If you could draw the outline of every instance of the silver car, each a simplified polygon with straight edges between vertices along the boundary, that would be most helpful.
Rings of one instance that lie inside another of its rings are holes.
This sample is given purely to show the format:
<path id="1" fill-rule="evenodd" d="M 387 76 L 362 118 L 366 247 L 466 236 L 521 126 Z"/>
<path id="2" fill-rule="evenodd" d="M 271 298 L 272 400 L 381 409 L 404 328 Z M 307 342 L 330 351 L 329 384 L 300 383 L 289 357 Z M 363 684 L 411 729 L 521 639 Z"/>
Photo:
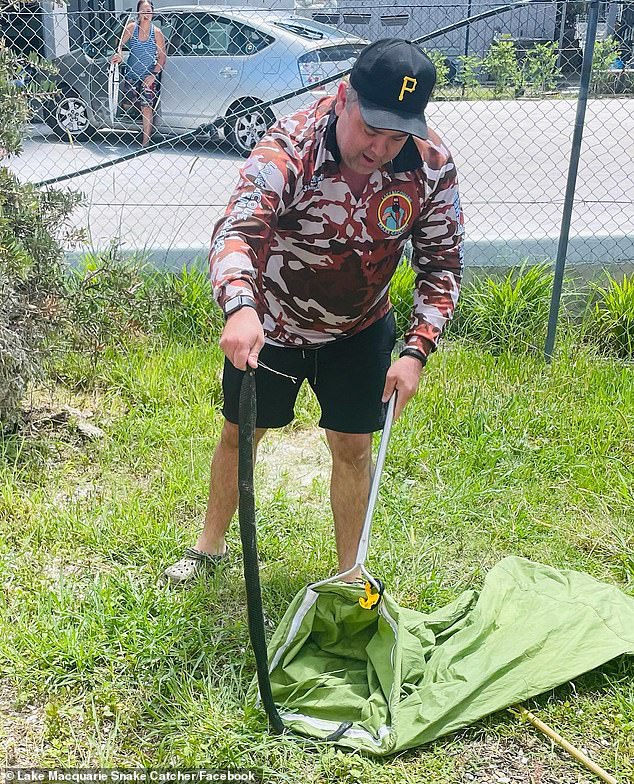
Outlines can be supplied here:
<path id="1" fill-rule="evenodd" d="M 256 8 L 246 10 L 220 6 L 193 5 L 161 8 L 155 12 L 154 23 L 162 29 L 166 39 L 167 60 L 161 79 L 160 100 L 156 108 L 155 127 L 161 134 L 172 135 L 195 130 L 202 136 L 227 138 L 240 154 L 248 154 L 276 118 L 304 106 L 325 93 L 325 89 L 314 90 L 263 110 L 256 105 L 310 85 L 351 67 L 366 41 L 309 19 Z M 137 130 L 141 122 L 137 111 L 118 111 L 113 121 L 109 109 L 108 78 L 110 60 L 118 45 L 123 27 L 129 17 L 123 14 L 109 34 L 96 39 L 87 46 L 57 59 L 59 95 L 45 107 L 45 120 L 61 139 L 81 139 L 100 129 Z M 251 111 L 236 117 L 234 112 L 252 107 Z"/>

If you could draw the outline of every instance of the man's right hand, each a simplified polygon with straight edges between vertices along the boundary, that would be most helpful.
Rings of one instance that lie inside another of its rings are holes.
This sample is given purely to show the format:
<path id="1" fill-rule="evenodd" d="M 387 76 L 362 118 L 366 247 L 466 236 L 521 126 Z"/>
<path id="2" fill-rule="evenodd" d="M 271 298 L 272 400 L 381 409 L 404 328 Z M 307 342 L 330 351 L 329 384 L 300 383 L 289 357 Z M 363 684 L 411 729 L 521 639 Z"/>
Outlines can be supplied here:
<path id="1" fill-rule="evenodd" d="M 255 309 L 251 307 L 243 307 L 228 317 L 219 342 L 221 349 L 232 364 L 239 370 L 246 370 L 247 365 L 253 368 L 257 367 L 258 355 L 264 343 L 264 331 L 258 315 Z"/>

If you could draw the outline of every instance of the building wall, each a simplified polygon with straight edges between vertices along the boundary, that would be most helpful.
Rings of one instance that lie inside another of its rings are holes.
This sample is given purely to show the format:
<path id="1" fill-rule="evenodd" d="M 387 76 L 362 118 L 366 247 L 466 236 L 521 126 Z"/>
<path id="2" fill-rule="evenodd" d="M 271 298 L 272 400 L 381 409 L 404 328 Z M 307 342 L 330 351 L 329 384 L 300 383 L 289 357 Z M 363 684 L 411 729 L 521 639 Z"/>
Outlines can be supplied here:
<path id="1" fill-rule="evenodd" d="M 270 0 L 266 2 L 250 2 L 243 0 L 226 0 L 222 3 L 211 1 L 199 4 L 260 8 L 264 6 L 272 10 L 285 10 L 329 22 L 353 35 L 373 40 L 384 37 L 398 37 L 414 39 L 466 18 L 471 7 L 468 0 L 425 0 L 425 4 L 411 2 L 389 7 L 378 2 L 365 5 L 359 0 Z M 64 4 L 65 0 L 42 0 L 41 6 L 45 12 L 43 55 L 52 56 L 61 54 L 99 33 L 113 12 L 127 11 L 136 4 L 136 0 L 68 0 L 68 6 Z M 556 25 L 557 2 L 516 9 L 470 25 L 468 53 L 484 56 L 496 34 L 509 34 L 517 38 L 558 40 Z M 423 45 L 431 49 L 438 49 L 447 55 L 454 56 L 466 53 L 467 27 L 431 40 Z M 155 0 L 155 7 L 192 5 L 191 0 Z M 494 2 L 482 3 L 473 1 L 471 15 L 496 7 Z"/>
<path id="2" fill-rule="evenodd" d="M 205 2 L 200 4 L 248 7 L 266 7 L 272 10 L 286 10 L 330 23 L 354 35 L 373 40 L 384 37 L 416 38 L 494 7 L 500 3 L 474 1 L 471 12 L 468 0 L 426 0 L 402 3 L 391 7 L 377 0 L 366 5 L 360 0 L 270 0 L 266 2 L 250 2 L 243 0 L 227 0 L 223 2 Z M 558 40 L 556 26 L 557 2 L 547 4 L 517 9 L 471 25 L 469 33 L 469 53 L 484 56 L 496 33 L 506 33 L 518 38 Z M 439 49 L 449 55 L 465 54 L 466 27 L 449 34 L 434 39 L 425 46 Z M 193 4 L 189 0 L 156 0 L 155 7 Z M 130 6 L 125 0 L 115 0 L 119 7 Z"/>

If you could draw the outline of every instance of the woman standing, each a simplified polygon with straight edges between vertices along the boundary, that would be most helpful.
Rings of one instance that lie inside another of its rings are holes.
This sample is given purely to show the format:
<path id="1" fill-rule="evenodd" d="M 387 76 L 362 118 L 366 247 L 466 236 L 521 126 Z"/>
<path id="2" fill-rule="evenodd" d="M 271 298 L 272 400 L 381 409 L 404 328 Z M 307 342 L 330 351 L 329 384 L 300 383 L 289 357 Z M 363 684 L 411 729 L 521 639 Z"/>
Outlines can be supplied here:
<path id="1" fill-rule="evenodd" d="M 153 124 L 153 117 L 160 90 L 160 83 L 158 77 L 165 65 L 166 58 L 165 39 L 160 29 L 152 24 L 153 6 L 150 0 L 139 0 L 137 4 L 137 22 L 131 21 L 125 27 L 117 52 L 112 57 L 112 63 L 122 63 L 122 48 L 127 42 L 129 50 L 129 54 L 123 88 L 124 99 L 141 110 L 143 125 L 142 147 L 149 145 Z"/>

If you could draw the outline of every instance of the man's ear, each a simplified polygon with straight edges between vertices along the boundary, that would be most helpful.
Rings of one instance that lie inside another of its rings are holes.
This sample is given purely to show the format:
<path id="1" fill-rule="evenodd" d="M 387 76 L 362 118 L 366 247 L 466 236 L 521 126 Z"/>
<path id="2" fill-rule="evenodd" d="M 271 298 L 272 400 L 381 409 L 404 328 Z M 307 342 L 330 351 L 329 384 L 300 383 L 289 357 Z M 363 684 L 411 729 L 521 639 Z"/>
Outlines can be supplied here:
<path id="1" fill-rule="evenodd" d="M 346 81 L 341 81 L 338 86 L 336 95 L 335 108 L 335 114 L 339 117 L 346 105 L 348 85 Z"/>

